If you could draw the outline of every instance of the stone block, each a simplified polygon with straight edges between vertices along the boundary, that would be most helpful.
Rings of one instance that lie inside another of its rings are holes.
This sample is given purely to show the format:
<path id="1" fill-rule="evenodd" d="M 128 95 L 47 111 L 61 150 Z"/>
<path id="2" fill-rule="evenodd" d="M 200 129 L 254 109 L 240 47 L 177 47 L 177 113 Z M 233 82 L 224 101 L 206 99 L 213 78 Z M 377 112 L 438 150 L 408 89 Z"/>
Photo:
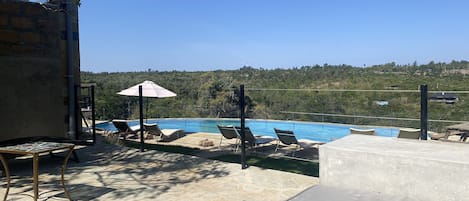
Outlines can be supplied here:
<path id="1" fill-rule="evenodd" d="M 32 46 L 24 45 L 12 45 L 10 51 L 11 49 L 11 55 L 26 56 L 30 56 L 35 55 L 31 53 L 34 52 L 34 48 Z"/>
<path id="2" fill-rule="evenodd" d="M 0 43 L 0 56 L 9 56 L 11 53 L 11 46 L 8 44 L 4 44 Z"/>
<path id="3" fill-rule="evenodd" d="M 55 31 L 59 29 L 57 21 L 53 20 L 49 18 L 38 18 L 37 21 L 37 28 L 42 31 L 47 31 L 47 32 L 51 31 Z"/>
<path id="4" fill-rule="evenodd" d="M 0 13 L 11 14 L 20 13 L 20 7 L 22 4 L 14 2 L 0 2 Z"/>
<path id="5" fill-rule="evenodd" d="M 28 4 L 25 9 L 25 12 L 24 12 L 26 16 L 38 16 L 45 15 L 47 12 L 43 7 L 38 4 Z"/>
<path id="6" fill-rule="evenodd" d="M 42 45 L 38 45 L 22 44 L 24 45 L 18 44 L 20 45 L 11 45 L 11 54 L 14 55 L 28 57 L 39 57 L 48 56 L 50 55 L 47 47 L 46 47 Z"/>
<path id="7" fill-rule="evenodd" d="M 0 30 L 0 42 L 14 43 L 18 43 L 20 39 L 20 37 L 19 33 L 15 32 L 16 31 L 6 30 Z"/>
<path id="8" fill-rule="evenodd" d="M 214 142 L 212 140 L 206 139 L 204 139 L 199 142 L 199 146 L 205 147 L 214 146 Z"/>
<path id="9" fill-rule="evenodd" d="M 6 15 L 0 15 L 0 26 L 7 26 L 9 21 L 9 17 Z"/>
<path id="10" fill-rule="evenodd" d="M 11 24 L 14 28 L 25 29 L 31 29 L 35 27 L 35 24 L 33 18 L 23 17 L 12 17 L 11 20 Z"/>
<path id="11" fill-rule="evenodd" d="M 22 42 L 27 43 L 39 43 L 41 38 L 40 35 L 40 34 L 33 32 L 25 32 L 21 34 L 22 37 L 21 38 Z"/>

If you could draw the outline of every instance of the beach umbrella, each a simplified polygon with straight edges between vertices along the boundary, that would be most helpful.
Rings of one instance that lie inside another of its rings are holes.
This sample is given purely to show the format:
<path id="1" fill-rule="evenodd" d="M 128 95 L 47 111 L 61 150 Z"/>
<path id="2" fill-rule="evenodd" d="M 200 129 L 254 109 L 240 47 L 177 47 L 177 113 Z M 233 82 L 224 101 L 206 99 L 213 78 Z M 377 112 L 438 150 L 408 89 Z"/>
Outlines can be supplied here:
<path id="1" fill-rule="evenodd" d="M 145 97 L 163 98 L 168 97 L 174 97 L 178 95 L 169 90 L 162 87 L 151 81 L 147 80 L 143 82 L 133 86 L 127 89 L 125 89 L 117 93 L 117 94 L 121 95 L 130 96 L 139 96 L 139 86 L 142 86 L 142 96 Z"/>
<path id="2" fill-rule="evenodd" d="M 143 135 L 143 116 L 142 112 L 143 104 L 142 97 L 146 97 L 147 98 L 147 102 L 146 113 L 148 113 L 148 98 L 158 98 L 173 97 L 177 94 L 173 92 L 158 85 L 151 81 L 147 81 L 149 80 L 143 82 L 126 89 L 122 90 L 116 94 L 127 96 L 135 96 L 139 97 L 139 107 L 140 113 L 139 117 L 140 121 L 140 133 L 141 151 L 143 151 L 144 138 Z"/>
<path id="3" fill-rule="evenodd" d="M 158 98 L 173 97 L 177 96 L 177 94 L 167 89 L 166 89 L 151 81 L 147 80 L 143 82 L 126 89 L 122 90 L 116 94 L 127 96 L 134 96 L 138 97 L 139 95 L 139 86 L 142 86 L 142 97 L 146 97 L 147 98 L 146 111 L 146 115 L 148 115 L 148 106 L 149 106 L 148 102 L 148 98 Z"/>

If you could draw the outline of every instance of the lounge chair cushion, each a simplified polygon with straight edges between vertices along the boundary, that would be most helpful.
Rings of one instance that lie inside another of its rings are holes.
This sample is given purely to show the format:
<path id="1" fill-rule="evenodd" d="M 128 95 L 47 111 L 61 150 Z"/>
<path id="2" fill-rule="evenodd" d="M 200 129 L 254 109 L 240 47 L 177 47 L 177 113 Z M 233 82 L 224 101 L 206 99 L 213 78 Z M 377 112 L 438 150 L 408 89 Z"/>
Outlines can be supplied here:
<path id="1" fill-rule="evenodd" d="M 245 127 L 245 137 L 246 141 L 249 146 L 255 146 L 272 142 L 272 141 L 276 139 L 268 136 L 254 136 L 249 127 Z M 237 132 L 239 135 L 241 134 L 241 127 L 235 127 Z M 242 138 L 239 136 L 240 140 Z"/>
<path id="2" fill-rule="evenodd" d="M 293 131 L 289 130 L 282 130 L 275 128 L 274 129 L 274 130 L 278 138 L 283 144 L 288 145 L 294 144 L 298 144 L 298 141 Z"/>
<path id="3" fill-rule="evenodd" d="M 183 136 L 184 135 L 184 131 L 180 129 L 162 129 L 161 132 L 160 139 L 157 141 L 166 142 L 171 141 L 179 138 Z"/>
<path id="4" fill-rule="evenodd" d="M 373 129 L 364 129 L 350 128 L 350 134 L 356 134 L 371 135 L 375 135 L 375 130 Z"/>
<path id="5" fill-rule="evenodd" d="M 404 128 L 400 128 L 399 131 L 398 138 L 415 139 L 420 139 L 420 129 Z"/>

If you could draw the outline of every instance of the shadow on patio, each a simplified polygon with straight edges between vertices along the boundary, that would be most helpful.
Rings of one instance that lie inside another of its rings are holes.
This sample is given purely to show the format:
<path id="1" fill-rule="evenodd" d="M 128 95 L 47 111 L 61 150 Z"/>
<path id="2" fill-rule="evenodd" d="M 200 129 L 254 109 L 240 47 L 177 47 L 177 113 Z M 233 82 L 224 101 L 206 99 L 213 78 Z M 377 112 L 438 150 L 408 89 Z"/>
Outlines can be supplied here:
<path id="1" fill-rule="evenodd" d="M 317 178 L 271 170 L 267 170 L 253 167 L 241 172 L 239 165 L 201 158 L 194 156 L 154 151 L 150 150 L 142 153 L 135 149 L 105 143 L 99 138 L 97 145 L 78 149 L 78 154 L 82 162 L 78 163 L 70 161 L 65 175 L 66 184 L 71 196 L 75 200 L 233 200 L 233 189 L 237 189 L 241 194 L 238 200 L 285 200 L 306 188 L 317 183 Z M 41 200 L 64 200 L 65 196 L 60 184 L 60 170 L 61 158 L 42 156 L 40 160 L 39 192 Z M 12 184 L 8 198 L 12 200 L 32 200 L 32 167 L 30 158 L 23 159 L 10 160 L 9 164 L 12 175 Z M 5 187 L 4 176 L 0 183 Z M 0 188 L 2 195 L 5 188 Z M 267 191 L 271 194 L 266 196 Z"/>

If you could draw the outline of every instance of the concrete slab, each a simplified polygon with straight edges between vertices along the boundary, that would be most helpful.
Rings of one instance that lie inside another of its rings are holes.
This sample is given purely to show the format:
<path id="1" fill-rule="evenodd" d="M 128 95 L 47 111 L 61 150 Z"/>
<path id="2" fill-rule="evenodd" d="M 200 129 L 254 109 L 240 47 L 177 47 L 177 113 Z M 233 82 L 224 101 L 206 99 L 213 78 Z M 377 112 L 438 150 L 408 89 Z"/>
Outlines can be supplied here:
<path id="1" fill-rule="evenodd" d="M 441 201 L 454 201 L 469 200 L 469 152 L 469 146 L 465 144 L 431 141 L 424 141 L 360 135 L 351 135 L 322 146 L 319 151 L 320 159 L 320 181 L 321 185 L 347 189 L 365 191 L 388 195 L 399 195 L 418 200 Z"/>

